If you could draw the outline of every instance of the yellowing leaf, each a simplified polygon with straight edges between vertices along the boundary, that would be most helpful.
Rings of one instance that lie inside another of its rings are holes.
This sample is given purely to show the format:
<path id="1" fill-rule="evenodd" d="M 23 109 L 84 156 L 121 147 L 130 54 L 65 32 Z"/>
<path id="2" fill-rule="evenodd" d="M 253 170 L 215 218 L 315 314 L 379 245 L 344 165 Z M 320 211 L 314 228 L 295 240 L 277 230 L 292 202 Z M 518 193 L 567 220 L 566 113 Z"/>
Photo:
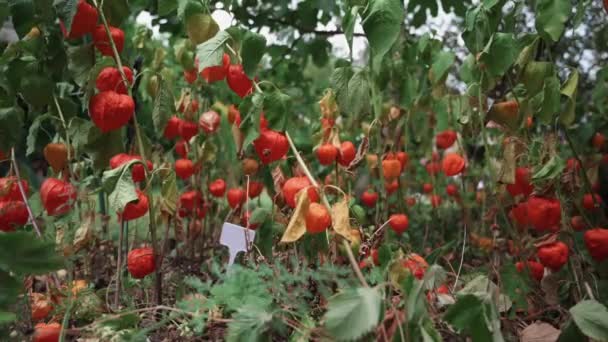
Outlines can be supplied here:
<path id="1" fill-rule="evenodd" d="M 300 239 L 306 232 L 305 215 L 308 209 L 309 204 L 308 193 L 307 189 L 305 189 L 300 191 L 297 195 L 297 204 L 290 221 L 281 239 L 280 243 L 285 243 L 294 242 Z"/>
<path id="2" fill-rule="evenodd" d="M 77 252 L 87 245 L 93 237 L 93 225 L 94 219 L 93 215 L 88 215 L 80 226 L 75 233 L 73 242 L 74 252 Z"/>
<path id="3" fill-rule="evenodd" d="M 331 209 L 332 222 L 333 228 L 338 234 L 350 241 L 354 241 L 354 238 L 351 234 L 351 229 L 349 217 L 348 198 L 345 196 L 341 201 L 333 205 Z"/>

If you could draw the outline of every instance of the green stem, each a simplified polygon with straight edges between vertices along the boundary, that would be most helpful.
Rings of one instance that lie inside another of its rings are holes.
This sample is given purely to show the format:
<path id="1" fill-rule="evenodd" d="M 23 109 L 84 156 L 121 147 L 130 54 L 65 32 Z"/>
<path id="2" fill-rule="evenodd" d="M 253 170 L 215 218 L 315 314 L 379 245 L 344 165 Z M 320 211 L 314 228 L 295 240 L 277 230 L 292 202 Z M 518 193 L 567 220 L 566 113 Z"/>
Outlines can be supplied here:
<path id="1" fill-rule="evenodd" d="M 162 299 L 162 275 L 161 275 L 158 263 L 159 257 L 156 233 L 156 223 L 154 213 L 154 200 L 151 192 L 149 195 L 149 227 L 156 264 L 155 271 L 156 282 L 155 287 L 156 302 L 160 306 Z M 115 43 L 110 32 L 109 26 L 102 8 L 98 4 L 96 0 L 93 0 L 94 4 L 97 8 L 102 22 L 109 40 L 118 68 L 124 83 L 128 91 L 129 96 L 132 96 L 132 91 L 127 78 L 124 72 L 122 63 Z M 150 173 L 147 166 L 145 152 L 141 135 L 141 131 L 137 120 L 137 116 L 133 114 L 133 120 L 139 152 L 142 159 L 146 176 Z"/>

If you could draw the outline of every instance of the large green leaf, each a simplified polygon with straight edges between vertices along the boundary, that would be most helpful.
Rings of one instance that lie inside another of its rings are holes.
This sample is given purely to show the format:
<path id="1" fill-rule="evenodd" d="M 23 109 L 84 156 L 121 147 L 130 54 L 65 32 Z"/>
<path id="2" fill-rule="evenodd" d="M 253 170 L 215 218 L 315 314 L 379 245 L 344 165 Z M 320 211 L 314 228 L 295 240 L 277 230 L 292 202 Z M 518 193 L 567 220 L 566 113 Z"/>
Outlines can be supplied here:
<path id="1" fill-rule="evenodd" d="M 453 52 L 447 51 L 440 51 L 435 57 L 432 65 L 430 71 L 430 79 L 433 84 L 437 84 L 443 80 L 452 64 L 454 63 L 455 55 Z"/>
<path id="2" fill-rule="evenodd" d="M 396 0 L 370 0 L 367 6 L 362 23 L 363 29 L 371 47 L 371 51 L 375 65 L 382 60 L 383 56 L 389 51 L 391 47 L 398 37 L 404 17 L 404 11 L 402 1 Z"/>
<path id="3" fill-rule="evenodd" d="M 42 240 L 30 232 L 19 231 L 8 234 L 0 234 L 0 268 L 6 271 L 10 271 L 18 275 L 41 274 L 56 270 L 63 266 L 63 260 L 55 251 L 54 243 Z"/>
<path id="4" fill-rule="evenodd" d="M 278 90 L 264 94 L 263 105 L 266 120 L 268 121 L 269 127 L 275 130 L 281 131 L 285 130 L 285 126 L 289 119 L 292 106 L 292 100 L 290 96 Z"/>
<path id="5" fill-rule="evenodd" d="M 85 44 L 81 45 L 68 47 L 67 51 L 68 61 L 68 68 L 74 80 L 79 86 L 83 87 L 89 79 L 91 70 L 95 64 L 95 52 L 93 44 Z"/>
<path id="6" fill-rule="evenodd" d="M 348 341 L 357 339 L 374 329 L 379 323 L 382 311 L 382 294 L 378 288 L 368 288 L 362 287 L 354 289 L 348 289 L 341 292 L 329 299 L 328 310 L 324 317 L 325 327 L 335 339 L 342 341 Z"/>
<path id="7" fill-rule="evenodd" d="M 14 0 L 9 2 L 13 25 L 19 37 L 22 38 L 27 34 L 36 23 L 37 17 L 35 13 L 35 6 L 33 0 Z"/>
<path id="8" fill-rule="evenodd" d="M 142 162 L 137 160 L 133 160 L 124 164 L 120 167 L 103 172 L 102 185 L 105 191 L 109 194 L 108 198 L 109 206 L 113 212 L 122 212 L 127 204 L 138 199 L 135 189 L 135 186 L 132 180 L 130 169 L 133 164 L 140 163 Z"/>
<path id="9" fill-rule="evenodd" d="M 22 284 L 19 280 L 12 276 L 6 271 L 0 270 L 0 308 L 4 308 L 16 302 L 18 298 L 18 295 L 22 287 Z"/>
<path id="10" fill-rule="evenodd" d="M 543 91 L 531 99 L 531 103 L 536 112 L 535 115 L 540 121 L 547 124 L 551 124 L 560 109 L 560 85 L 559 80 L 556 76 L 552 76 L 545 79 Z"/>
<path id="11" fill-rule="evenodd" d="M 224 52 L 224 45 L 231 37 L 229 33 L 225 31 L 219 31 L 214 37 L 201 44 L 197 46 L 196 56 L 199 62 L 198 67 L 198 71 L 200 72 L 207 67 L 221 65 Z"/>
<path id="12" fill-rule="evenodd" d="M 482 342 L 487 341 L 502 342 L 503 340 L 500 330 L 500 322 L 498 319 L 498 314 L 493 310 L 491 301 L 488 299 L 483 299 L 476 295 L 468 294 L 463 296 L 459 296 L 455 304 L 451 305 L 444 316 L 444 320 L 451 324 L 456 330 L 471 336 L 473 342 Z"/>
<path id="13" fill-rule="evenodd" d="M 159 90 L 154 101 L 154 106 L 152 112 L 152 118 L 155 130 L 158 136 L 162 136 L 166 125 L 168 121 L 175 111 L 175 101 L 171 85 L 160 75 L 158 75 L 159 83 Z"/>
<path id="14" fill-rule="evenodd" d="M 353 74 L 352 69 L 347 66 L 342 67 L 336 67 L 330 76 L 330 85 L 336 95 L 336 99 L 339 105 L 342 110 L 346 110 L 346 105 L 348 101 L 348 84 Z"/>
<path id="15" fill-rule="evenodd" d="M 595 300 L 584 300 L 574 306 L 569 310 L 574 321 L 582 333 L 591 338 L 600 341 L 608 341 L 608 309 L 602 304 Z"/>
<path id="16" fill-rule="evenodd" d="M 266 45 L 266 38 L 260 34 L 249 31 L 248 30 L 245 34 L 241 43 L 241 52 L 242 62 L 243 68 L 246 74 L 251 78 L 255 77 L 256 70 L 259 63 L 264 53 Z"/>
<path id="17" fill-rule="evenodd" d="M 345 109 L 348 114 L 356 116 L 370 107 L 370 85 L 368 79 L 368 75 L 367 70 L 363 69 L 357 71 L 348 82 L 348 95 Z"/>
<path id="18" fill-rule="evenodd" d="M 564 31 L 566 23 L 570 14 L 572 13 L 572 5 L 570 0 L 539 0 L 536 4 L 536 29 L 546 38 L 547 38 L 554 43 L 558 41 Z"/>
<path id="19" fill-rule="evenodd" d="M 24 114 L 22 108 L 15 106 L 14 107 L 0 108 L 0 150 L 7 151 L 12 147 L 18 145 L 22 136 L 23 128 L 23 119 Z"/>
<path id="20" fill-rule="evenodd" d="M 577 69 L 573 69 L 565 83 L 562 86 L 561 91 L 561 95 L 567 96 L 567 103 L 563 112 L 560 117 L 560 121 L 563 125 L 568 126 L 574 121 L 575 117 L 576 98 L 577 94 L 578 85 L 579 77 L 579 73 Z"/>
<path id="21" fill-rule="evenodd" d="M 47 113 L 42 115 L 37 116 L 33 121 L 28 131 L 28 135 L 26 139 L 26 145 L 27 147 L 26 152 L 26 156 L 30 155 L 36 150 L 38 135 L 39 135 L 40 127 L 43 122 L 48 119 L 53 118 L 52 114 Z"/>
<path id="22" fill-rule="evenodd" d="M 114 0 L 110 1 L 103 1 L 103 11 L 110 25 L 117 27 L 120 27 L 123 22 L 128 18 L 130 13 L 128 0 Z"/>
<path id="23" fill-rule="evenodd" d="M 514 35 L 511 33 L 495 33 L 490 40 L 480 55 L 480 59 L 484 64 L 489 74 L 495 77 L 501 77 L 510 67 L 519 55 L 519 50 Z"/>

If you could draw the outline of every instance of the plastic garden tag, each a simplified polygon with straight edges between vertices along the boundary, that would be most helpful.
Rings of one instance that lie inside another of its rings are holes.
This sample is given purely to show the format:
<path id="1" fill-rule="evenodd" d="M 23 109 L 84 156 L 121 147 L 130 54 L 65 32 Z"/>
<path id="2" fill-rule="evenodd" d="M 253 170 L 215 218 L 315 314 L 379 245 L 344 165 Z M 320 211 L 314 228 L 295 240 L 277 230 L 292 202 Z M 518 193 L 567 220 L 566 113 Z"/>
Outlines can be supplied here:
<path id="1" fill-rule="evenodd" d="M 238 253 L 242 251 L 245 252 L 251 247 L 255 237 L 255 231 L 230 223 L 225 222 L 222 227 L 220 242 L 223 245 L 228 247 L 229 251 L 228 267 L 232 265 Z"/>

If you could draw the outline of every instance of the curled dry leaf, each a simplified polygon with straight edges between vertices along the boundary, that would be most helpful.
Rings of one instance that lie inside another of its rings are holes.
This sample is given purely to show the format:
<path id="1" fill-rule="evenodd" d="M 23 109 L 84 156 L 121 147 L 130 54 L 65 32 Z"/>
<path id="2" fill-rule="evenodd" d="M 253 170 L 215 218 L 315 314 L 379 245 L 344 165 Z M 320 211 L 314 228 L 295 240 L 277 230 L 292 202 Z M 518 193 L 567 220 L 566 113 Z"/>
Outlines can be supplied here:
<path id="1" fill-rule="evenodd" d="M 234 139 L 237 150 L 237 154 L 240 154 L 242 150 L 242 147 L 244 140 L 243 134 L 237 125 L 232 125 L 231 127 L 233 138 Z"/>
<path id="2" fill-rule="evenodd" d="M 307 188 L 299 191 L 297 195 L 297 202 L 296 207 L 293 213 L 289 223 L 281 239 L 280 243 L 285 243 L 294 242 L 300 239 L 306 232 L 305 215 L 308 209 L 309 203 L 308 193 Z"/>
<path id="3" fill-rule="evenodd" d="M 560 330 L 555 328 L 551 325 L 547 323 L 543 322 L 535 322 L 524 329 L 521 333 L 521 342 L 556 342 L 561 332 Z"/>
<path id="4" fill-rule="evenodd" d="M 337 233 L 351 242 L 355 239 L 351 234 L 351 228 L 350 224 L 349 215 L 348 198 L 345 196 L 341 201 L 333 205 L 331 209 L 332 223 L 334 229 Z"/>
<path id="5" fill-rule="evenodd" d="M 87 245 L 91 241 L 93 237 L 94 217 L 93 215 L 87 215 L 87 216 L 75 233 L 73 243 L 74 252 L 77 252 Z"/>

